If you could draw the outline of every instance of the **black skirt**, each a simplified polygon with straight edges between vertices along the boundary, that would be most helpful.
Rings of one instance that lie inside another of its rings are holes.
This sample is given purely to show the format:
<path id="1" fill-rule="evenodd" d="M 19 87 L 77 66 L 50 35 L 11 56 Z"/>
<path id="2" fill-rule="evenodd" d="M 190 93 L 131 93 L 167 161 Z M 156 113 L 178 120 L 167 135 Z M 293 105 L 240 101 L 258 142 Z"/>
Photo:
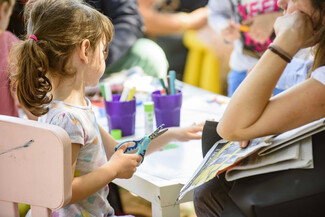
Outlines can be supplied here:
<path id="1" fill-rule="evenodd" d="M 312 136 L 314 169 L 294 169 L 258 175 L 240 179 L 233 182 L 227 182 L 223 176 L 217 177 L 194 190 L 194 204 L 198 216 L 245 217 L 325 217 L 325 208 L 322 206 L 325 205 L 325 130 Z M 216 134 L 216 122 L 207 122 L 203 130 L 210 130 L 210 133 L 203 131 L 203 136 L 210 134 Z M 209 139 L 202 138 L 202 149 L 205 155 L 207 148 L 213 145 Z M 211 191 L 211 186 L 218 186 L 218 192 L 211 197 L 207 196 Z M 212 214 L 215 210 L 212 206 L 216 207 L 219 206 L 218 210 L 222 207 L 222 212 Z M 209 197 L 209 201 L 204 202 L 204 196 Z M 203 208 L 202 202 L 209 205 Z M 213 205 L 212 198 L 214 198 L 214 205 Z"/>

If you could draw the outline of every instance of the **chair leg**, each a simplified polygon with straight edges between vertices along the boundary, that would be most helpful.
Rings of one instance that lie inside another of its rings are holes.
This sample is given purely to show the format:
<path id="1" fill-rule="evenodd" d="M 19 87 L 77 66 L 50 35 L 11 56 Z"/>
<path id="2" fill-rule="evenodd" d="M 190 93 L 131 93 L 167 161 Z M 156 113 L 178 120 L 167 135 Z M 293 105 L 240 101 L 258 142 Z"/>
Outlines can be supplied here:
<path id="1" fill-rule="evenodd" d="M 49 209 L 44 207 L 32 206 L 31 207 L 31 215 L 34 217 L 52 217 L 52 211 Z"/>
<path id="2" fill-rule="evenodd" d="M 6 217 L 8 216 L 19 217 L 18 204 L 16 203 L 4 201 L 0 201 L 0 217 Z"/>
<path id="3" fill-rule="evenodd" d="M 117 215 L 123 215 L 124 213 L 122 204 L 118 187 L 117 185 L 113 183 L 109 183 L 109 189 L 110 189 L 108 197 L 107 196 L 108 201 L 113 208 L 114 208 L 116 216 Z"/>

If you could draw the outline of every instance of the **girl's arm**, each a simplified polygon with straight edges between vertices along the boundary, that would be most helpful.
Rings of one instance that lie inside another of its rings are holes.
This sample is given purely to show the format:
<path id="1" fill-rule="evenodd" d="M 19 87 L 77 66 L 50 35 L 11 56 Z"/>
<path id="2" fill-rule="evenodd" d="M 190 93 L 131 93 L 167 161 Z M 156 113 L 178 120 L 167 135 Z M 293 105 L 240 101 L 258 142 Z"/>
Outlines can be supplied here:
<path id="1" fill-rule="evenodd" d="M 114 150 L 116 146 L 118 143 L 114 138 L 99 125 L 98 124 L 98 128 L 102 139 L 106 154 L 108 160 L 109 159 L 110 159 L 114 152 Z"/>
<path id="2" fill-rule="evenodd" d="M 208 22 L 212 29 L 219 33 L 225 28 L 228 26 L 229 20 L 233 20 L 235 23 L 235 15 L 233 10 L 233 6 L 231 2 L 232 1 L 227 1 L 209 0 L 208 3 Z"/>
<path id="3" fill-rule="evenodd" d="M 218 133 L 224 138 L 231 141 L 240 141 L 273 134 L 278 134 L 324 117 L 325 87 L 319 82 L 311 78 L 300 84 L 277 96 L 270 99 L 271 94 L 287 63 L 276 54 L 268 50 L 265 53 L 236 91 L 231 100 L 217 128 Z M 299 12 L 298 12 L 279 18 L 275 25 L 277 36 L 274 43 L 292 56 L 300 49 L 305 46 L 305 44 L 313 35 L 312 25 L 309 17 Z"/>
<path id="4" fill-rule="evenodd" d="M 272 35 L 273 31 L 273 27 L 275 22 L 277 18 L 283 15 L 283 11 L 274 11 L 276 12 L 272 12 L 261 14 L 260 14 L 247 20 L 244 20 L 242 24 L 246 25 L 250 25 L 250 30 L 247 32 L 250 37 L 255 41 L 259 43 L 265 43 L 270 36 Z"/>
<path id="5" fill-rule="evenodd" d="M 176 141 L 187 141 L 195 139 L 201 139 L 201 134 L 198 132 L 202 132 L 204 124 L 202 123 L 197 125 L 195 124 L 189 127 L 181 128 L 178 127 L 168 128 L 168 131 L 153 140 L 152 141 L 149 146 L 146 153 L 147 154 L 153 153 L 153 152 L 162 148 L 168 144 L 169 142 Z"/>
<path id="6" fill-rule="evenodd" d="M 132 177 L 133 173 L 135 172 L 136 168 L 141 160 L 141 156 L 132 154 L 123 154 L 127 146 L 123 146 L 114 153 L 111 158 L 107 163 L 93 171 L 85 175 L 75 177 L 75 170 L 78 156 L 81 146 L 80 144 L 72 144 L 72 173 L 73 177 L 72 184 L 72 196 L 71 200 L 69 204 L 75 203 L 87 198 L 105 186 L 109 183 L 116 178 L 128 178 Z"/>

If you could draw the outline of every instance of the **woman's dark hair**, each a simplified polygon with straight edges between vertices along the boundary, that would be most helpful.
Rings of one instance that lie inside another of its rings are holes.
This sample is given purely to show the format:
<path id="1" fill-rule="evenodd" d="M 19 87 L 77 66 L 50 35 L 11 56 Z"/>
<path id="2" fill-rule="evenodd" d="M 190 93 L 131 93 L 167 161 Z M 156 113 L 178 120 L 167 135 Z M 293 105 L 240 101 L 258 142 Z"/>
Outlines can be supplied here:
<path id="1" fill-rule="evenodd" d="M 325 6 L 325 0 L 311 0 L 312 5 L 316 12 L 317 11 L 318 11 L 320 15 L 319 20 L 315 27 L 318 31 L 319 28 L 319 33 L 318 37 L 319 41 L 315 47 L 314 49 L 315 55 L 314 61 L 312 66 L 311 71 L 313 71 L 317 68 L 325 65 L 325 26 L 323 22 L 324 22 Z M 316 14 L 318 13 L 314 13 L 312 14 Z"/>

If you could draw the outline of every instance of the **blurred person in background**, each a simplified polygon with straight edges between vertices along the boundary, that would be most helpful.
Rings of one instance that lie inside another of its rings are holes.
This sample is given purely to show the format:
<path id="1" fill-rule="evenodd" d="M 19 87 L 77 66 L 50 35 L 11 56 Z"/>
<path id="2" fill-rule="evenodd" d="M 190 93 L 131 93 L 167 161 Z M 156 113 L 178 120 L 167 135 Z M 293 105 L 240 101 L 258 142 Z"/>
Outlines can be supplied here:
<path id="1" fill-rule="evenodd" d="M 209 0 L 196 1 L 196 0 L 138 0 L 139 11 L 143 18 L 145 27 L 144 31 L 147 37 L 152 39 L 160 45 L 165 52 L 169 63 L 169 70 L 175 70 L 177 74 L 176 75 L 178 80 L 182 80 L 188 49 L 183 45 L 183 33 L 187 30 L 198 30 L 207 25 L 207 10 L 206 6 Z"/>

